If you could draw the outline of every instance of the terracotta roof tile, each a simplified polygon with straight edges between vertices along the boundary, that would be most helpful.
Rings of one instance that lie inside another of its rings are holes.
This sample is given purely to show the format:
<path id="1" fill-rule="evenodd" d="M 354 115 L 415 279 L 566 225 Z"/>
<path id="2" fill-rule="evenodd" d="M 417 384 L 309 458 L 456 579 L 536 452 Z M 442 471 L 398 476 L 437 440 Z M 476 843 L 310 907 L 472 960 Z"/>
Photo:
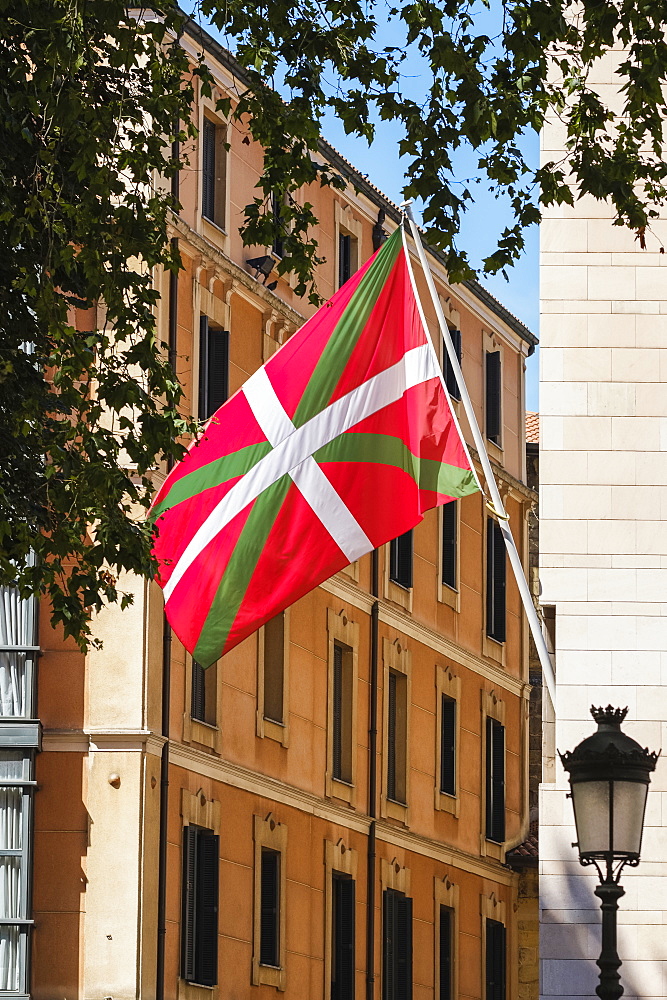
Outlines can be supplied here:
<path id="1" fill-rule="evenodd" d="M 539 443 L 539 413 L 527 411 L 525 416 L 526 436 L 526 442 L 537 444 Z"/>

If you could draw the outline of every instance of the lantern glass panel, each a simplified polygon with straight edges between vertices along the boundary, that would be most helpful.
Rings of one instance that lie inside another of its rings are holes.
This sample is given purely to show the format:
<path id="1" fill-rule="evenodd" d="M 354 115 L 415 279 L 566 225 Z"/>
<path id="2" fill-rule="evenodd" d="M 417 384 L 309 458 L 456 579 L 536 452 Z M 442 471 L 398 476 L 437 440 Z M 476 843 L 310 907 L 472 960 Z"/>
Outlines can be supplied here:
<path id="1" fill-rule="evenodd" d="M 585 781 L 572 784 L 572 794 L 579 854 L 599 854 L 609 851 L 609 781 Z"/>
<path id="2" fill-rule="evenodd" d="M 614 784 L 614 808 L 613 849 L 614 853 L 627 854 L 639 854 L 641 846 L 642 832 L 648 785 L 642 782 L 620 781 L 616 780 Z"/>

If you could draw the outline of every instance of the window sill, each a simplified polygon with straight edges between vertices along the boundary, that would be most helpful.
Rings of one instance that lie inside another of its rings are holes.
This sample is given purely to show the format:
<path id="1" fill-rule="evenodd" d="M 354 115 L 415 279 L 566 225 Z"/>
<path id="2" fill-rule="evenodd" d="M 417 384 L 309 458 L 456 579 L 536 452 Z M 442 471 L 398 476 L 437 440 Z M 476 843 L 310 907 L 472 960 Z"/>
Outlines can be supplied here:
<path id="1" fill-rule="evenodd" d="M 438 582 L 438 602 L 451 607 L 455 612 L 460 612 L 460 591 L 450 585 Z"/>
<path id="2" fill-rule="evenodd" d="M 481 852 L 482 856 L 489 857 L 503 863 L 505 859 L 505 850 L 504 843 L 501 843 L 489 840 L 486 836 L 482 835 L 481 840 Z"/>
<path id="3" fill-rule="evenodd" d="M 406 588 L 392 580 L 388 579 L 386 585 L 386 598 L 390 601 L 400 606 L 410 613 L 412 612 L 413 602 L 413 588 Z"/>
<path id="4" fill-rule="evenodd" d="M 184 713 L 183 724 L 183 741 L 186 743 L 196 743 L 213 751 L 217 754 L 220 754 L 222 750 L 222 736 L 220 727 L 206 723 L 191 717 L 189 713 Z"/>
<path id="5" fill-rule="evenodd" d="M 500 445 L 489 438 L 485 439 L 489 457 L 495 458 L 500 463 L 502 463 L 504 458 L 504 450 L 501 443 Z"/>
<path id="6" fill-rule="evenodd" d="M 435 797 L 435 810 L 449 814 L 457 818 L 459 817 L 459 805 L 460 801 L 457 796 L 449 793 L 443 792 L 436 786 Z"/>
<path id="7" fill-rule="evenodd" d="M 352 807 L 355 807 L 356 790 L 355 785 L 349 782 L 330 776 L 327 772 L 326 779 L 326 793 L 327 797 L 336 799 L 346 803 Z"/>
<path id="8" fill-rule="evenodd" d="M 484 631 L 483 636 L 483 642 L 482 647 L 483 655 L 495 661 L 504 667 L 506 666 L 506 642 L 500 642 L 489 636 Z"/>
<path id="9" fill-rule="evenodd" d="M 285 724 L 274 721 L 258 714 L 258 722 L 257 735 L 261 738 L 267 738 L 279 743 L 284 747 L 288 747 L 288 728 Z"/>
<path id="10" fill-rule="evenodd" d="M 284 968 L 277 966 L 273 966 L 257 963 L 254 970 L 253 981 L 253 985 L 267 985 L 275 987 L 280 991 L 285 991 L 286 985 L 286 974 Z"/>
<path id="11" fill-rule="evenodd" d="M 395 820 L 408 827 L 409 815 L 408 805 L 389 798 L 383 795 L 381 805 L 381 815 L 385 818 Z"/>
<path id="12" fill-rule="evenodd" d="M 217 1000 L 219 990 L 219 986 L 207 986 L 189 982 L 180 978 L 178 979 L 177 994 L 178 1000 L 210 1000 Z"/>
<path id="13" fill-rule="evenodd" d="M 215 235 L 221 235 L 227 238 L 228 232 L 224 227 L 207 217 L 203 215 L 201 217 L 202 223 L 205 227 L 209 227 Z"/>

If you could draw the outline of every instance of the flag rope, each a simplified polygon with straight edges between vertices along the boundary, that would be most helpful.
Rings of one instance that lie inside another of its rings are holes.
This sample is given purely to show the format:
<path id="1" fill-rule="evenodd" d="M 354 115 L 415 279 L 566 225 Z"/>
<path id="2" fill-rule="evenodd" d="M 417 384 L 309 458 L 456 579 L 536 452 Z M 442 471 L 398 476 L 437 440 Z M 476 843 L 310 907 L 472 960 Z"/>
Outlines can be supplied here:
<path id="1" fill-rule="evenodd" d="M 509 517 L 504 507 L 473 407 L 453 344 L 416 223 L 412 211 L 410 201 L 401 204 L 401 210 L 408 219 L 416 248 L 431 297 L 447 353 L 459 386 L 462 401 L 470 427 L 493 505 L 493 512 L 497 518 L 505 543 L 509 558 L 541 665 L 544 679 L 552 704 L 555 710 L 555 677 L 551 660 L 516 545 L 509 524 Z M 404 227 L 402 225 L 407 264 L 415 295 L 421 313 L 422 309 L 409 255 Z"/>

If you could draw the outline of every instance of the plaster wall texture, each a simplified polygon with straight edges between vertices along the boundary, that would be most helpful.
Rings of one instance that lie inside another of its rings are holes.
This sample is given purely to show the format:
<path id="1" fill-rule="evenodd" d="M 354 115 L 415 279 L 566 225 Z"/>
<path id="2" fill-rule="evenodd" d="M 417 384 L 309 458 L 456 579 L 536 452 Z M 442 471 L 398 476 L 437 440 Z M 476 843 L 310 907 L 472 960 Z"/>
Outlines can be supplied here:
<path id="1" fill-rule="evenodd" d="M 541 554 L 540 558 L 541 602 L 556 608 L 555 638 L 557 683 L 555 747 L 569 750 L 595 727 L 588 711 L 590 704 L 628 706 L 627 732 L 654 750 L 667 745 L 667 504 L 667 256 L 660 252 L 667 233 L 667 219 L 658 220 L 643 251 L 631 232 L 613 226 L 610 207 L 585 199 L 570 207 L 548 209 L 541 233 Z M 597 984 L 600 916 L 595 874 L 578 866 L 571 803 L 566 800 L 567 780 L 559 762 L 540 792 L 541 996 L 545 998 L 591 997 Z M 619 920 L 620 971 L 626 997 L 667 997 L 667 949 L 664 931 L 667 876 L 664 861 L 667 844 L 667 763 L 660 761 L 649 792 L 641 866 L 623 873 Z M 542 139 L 543 162 L 563 156 L 562 125 L 555 123 L 545 129 Z M 597 83 L 608 86 L 621 53 L 613 53 L 600 65 Z"/>

